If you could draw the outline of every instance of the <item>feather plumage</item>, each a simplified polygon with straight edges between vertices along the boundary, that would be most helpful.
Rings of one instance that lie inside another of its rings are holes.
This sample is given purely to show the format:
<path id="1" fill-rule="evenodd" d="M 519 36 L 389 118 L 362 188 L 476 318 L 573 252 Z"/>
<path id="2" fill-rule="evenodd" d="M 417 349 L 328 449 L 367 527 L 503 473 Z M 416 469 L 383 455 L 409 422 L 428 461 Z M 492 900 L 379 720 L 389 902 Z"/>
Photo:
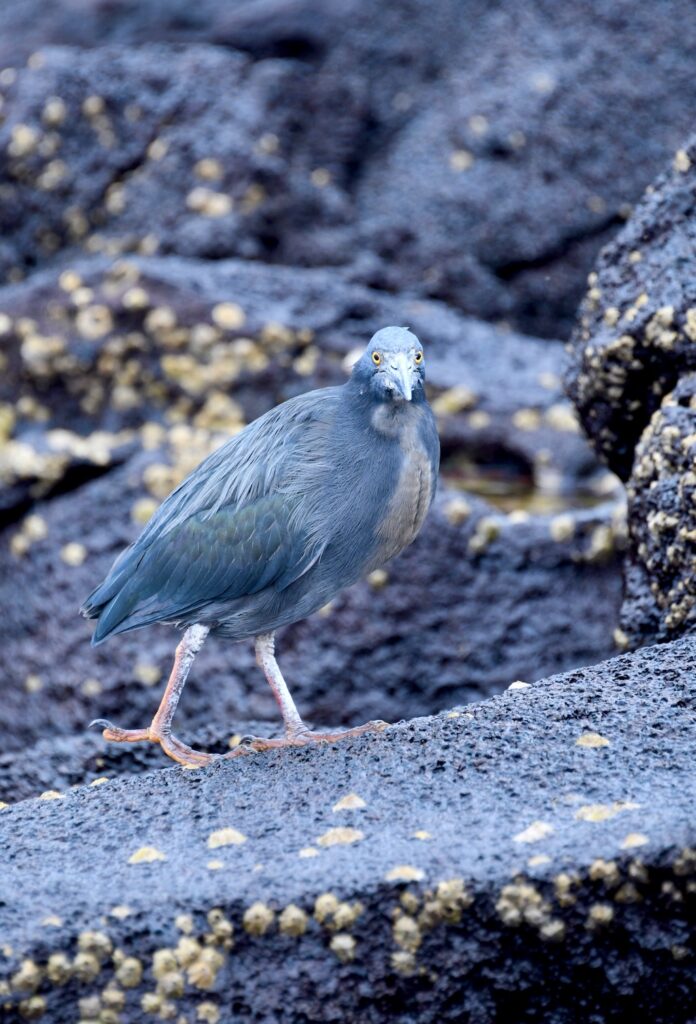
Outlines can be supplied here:
<path id="1" fill-rule="evenodd" d="M 82 614 L 99 620 L 92 640 L 96 645 L 108 636 L 160 621 L 186 626 L 199 622 L 236 639 L 268 631 L 309 614 L 340 590 L 412 540 L 433 497 L 440 453 L 433 418 L 420 386 L 411 402 L 389 403 L 387 421 L 376 420 L 375 409 L 385 404 L 382 396 L 370 390 L 374 372 L 365 386 L 360 366 L 346 385 L 303 394 L 269 411 L 207 458 L 164 502 L 135 543 L 117 559 L 105 580 L 86 600 Z M 403 472 L 410 460 L 417 460 L 419 488 L 412 531 L 403 526 L 404 517 L 394 514 L 400 487 L 414 475 Z M 387 528 L 390 518 L 400 523 L 398 534 Z"/>

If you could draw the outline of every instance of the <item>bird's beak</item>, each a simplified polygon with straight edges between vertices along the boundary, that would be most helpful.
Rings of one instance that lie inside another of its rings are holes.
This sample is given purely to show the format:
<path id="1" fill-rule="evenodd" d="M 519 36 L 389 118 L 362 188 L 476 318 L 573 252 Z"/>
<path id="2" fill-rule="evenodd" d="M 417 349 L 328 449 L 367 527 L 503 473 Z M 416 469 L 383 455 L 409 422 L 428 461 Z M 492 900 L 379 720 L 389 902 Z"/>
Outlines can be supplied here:
<path id="1" fill-rule="evenodd" d="M 389 374 L 389 378 L 395 387 L 395 389 L 405 401 L 410 401 L 412 397 L 412 368 L 411 363 L 408 357 L 405 353 L 397 353 L 390 359 Z"/>

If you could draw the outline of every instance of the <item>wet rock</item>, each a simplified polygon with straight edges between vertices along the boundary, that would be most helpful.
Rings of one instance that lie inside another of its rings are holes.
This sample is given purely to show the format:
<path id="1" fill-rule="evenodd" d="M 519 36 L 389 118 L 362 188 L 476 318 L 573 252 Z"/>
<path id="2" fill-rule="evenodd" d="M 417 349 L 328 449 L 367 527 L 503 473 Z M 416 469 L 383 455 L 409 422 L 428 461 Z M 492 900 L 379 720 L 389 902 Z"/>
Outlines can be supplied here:
<path id="1" fill-rule="evenodd" d="M 556 516 L 503 515 L 476 499 L 445 489 L 419 540 L 382 573 L 348 591 L 321 613 L 279 634 L 280 661 L 302 712 L 320 724 L 356 723 L 376 716 L 393 720 L 487 695 L 516 678 L 529 679 L 607 656 L 613 649 L 612 631 L 620 598 L 617 548 L 623 546 L 621 514 L 607 507 Z M 7 745 L 18 748 L 50 734 L 67 734 L 84 729 L 92 718 L 106 717 L 128 726 L 150 721 L 170 667 L 177 633 L 162 626 L 120 637 L 94 650 L 89 645 L 90 625 L 78 616 L 78 606 L 101 579 L 120 550 L 138 535 L 143 519 L 184 470 L 191 455 L 186 434 L 171 467 L 162 451 L 149 452 L 68 494 L 35 506 L 30 516 L 0 535 L 0 603 L 5 610 L 0 627 L 0 718 Z M 255 663 L 250 643 L 234 646 L 212 639 L 199 655 L 181 710 L 180 727 L 184 732 L 215 721 L 224 732 L 225 743 L 245 719 L 268 719 L 278 728 L 277 708 Z"/>
<path id="2" fill-rule="evenodd" d="M 5 1019 L 13 1024 L 41 1011 L 55 1024 L 117 1012 L 123 1024 L 142 1020 L 144 1012 L 222 1021 L 231 1013 L 261 1021 L 394 1020 L 444 1021 L 505 1019 L 513 1015 L 548 1024 L 582 1018 L 616 1022 L 628 1018 L 678 1024 L 693 1019 L 693 883 L 696 861 L 692 790 L 696 743 L 691 716 L 696 649 L 691 637 L 504 694 L 480 705 L 398 725 L 385 733 L 324 748 L 246 756 L 195 772 L 174 768 L 88 787 L 0 810 L 0 919 L 4 943 L 0 961 Z"/>
<path id="3" fill-rule="evenodd" d="M 176 48 L 155 45 L 136 48 L 106 48 L 82 53 L 77 63 L 72 48 L 47 49 L 40 64 L 22 69 L 4 91 L 4 120 L 0 128 L 0 224 L 3 240 L 0 250 L 0 276 L 12 281 L 64 250 L 81 250 L 93 253 L 170 252 L 213 259 L 225 257 L 266 258 L 267 250 L 284 231 L 284 218 L 302 219 L 307 214 L 326 221 L 331 215 L 320 190 L 312 185 L 302 126 L 302 108 L 307 87 L 307 71 L 295 63 L 279 61 L 251 62 L 243 55 L 206 47 Z"/>
<path id="4" fill-rule="evenodd" d="M 662 640 L 694 628 L 696 595 L 693 566 L 696 537 L 696 475 L 694 471 L 694 447 L 696 443 L 696 374 L 683 376 L 652 417 L 637 447 L 633 471 L 628 487 L 630 526 L 630 551 L 626 573 L 626 597 L 622 611 L 622 627 L 633 644 L 648 636 Z"/>
<path id="5" fill-rule="evenodd" d="M 694 435 L 694 386 L 696 323 L 696 222 L 693 216 L 693 191 L 696 180 L 696 143 L 692 141 L 676 151 L 670 168 L 651 186 L 624 230 L 602 253 L 581 310 L 567 383 L 584 427 L 597 448 L 615 472 L 628 481 L 630 538 L 626 566 L 626 598 L 621 623 L 628 643 L 636 644 L 651 638 L 663 640 L 693 628 L 693 502 L 692 442 Z"/>
<path id="6" fill-rule="evenodd" d="M 73 8 L 54 5 L 45 18 L 34 18 L 35 2 L 11 22 L 33 42 L 78 41 L 96 49 L 81 51 L 79 76 L 69 51 L 47 46 L 3 88 L 7 118 L 0 146 L 32 151 L 8 160 L 17 175 L 4 219 L 4 268 L 12 273 L 76 242 L 98 250 L 172 251 L 218 258 L 235 255 L 291 264 L 348 266 L 363 283 L 437 297 L 481 318 L 508 318 L 516 328 L 551 337 L 566 334 L 593 257 L 691 124 L 695 88 L 689 71 L 695 33 L 688 0 L 670 0 L 669 8 L 589 0 L 562 11 L 544 2 L 519 12 L 518 6 L 442 0 L 426 8 L 406 0 L 385 10 L 366 0 L 324 6 L 313 0 L 265 0 L 232 8 L 210 2 L 195 13 L 158 4 L 123 5 L 103 18 L 97 5 L 88 5 L 77 30 Z M 62 125 L 45 126 L 43 108 L 55 96 L 65 98 L 71 114 Z M 85 118 L 80 107 L 89 97 L 103 97 L 107 109 Z M 18 196 L 29 200 L 34 215 L 13 221 Z M 184 51 L 157 41 L 195 41 Z M 39 154 L 56 136 L 61 152 Z M 7 59 L 15 63 L 27 44 L 21 41 Z M 135 106 L 143 109 L 136 122 L 126 119 Z M 228 48 L 201 45 L 202 39 Z"/>
<path id="7" fill-rule="evenodd" d="M 696 369 L 696 222 L 693 216 L 693 191 L 696 180 L 696 141 L 675 151 L 670 168 L 650 187 L 622 232 L 604 249 L 592 274 L 573 340 L 572 364 L 568 374 L 568 388 L 587 433 L 613 470 L 625 480 L 631 475 L 636 445 L 654 413 L 682 375 Z"/>

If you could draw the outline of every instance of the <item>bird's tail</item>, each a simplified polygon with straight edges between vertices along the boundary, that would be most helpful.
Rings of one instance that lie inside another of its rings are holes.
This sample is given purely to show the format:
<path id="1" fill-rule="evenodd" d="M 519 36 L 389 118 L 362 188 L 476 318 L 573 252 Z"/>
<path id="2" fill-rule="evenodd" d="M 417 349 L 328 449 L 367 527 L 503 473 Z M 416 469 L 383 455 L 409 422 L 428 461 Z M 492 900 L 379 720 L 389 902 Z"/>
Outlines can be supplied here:
<path id="1" fill-rule="evenodd" d="M 127 548 L 116 561 L 106 578 L 87 598 L 80 609 L 81 614 L 87 619 L 97 619 L 97 624 L 91 640 L 92 646 L 96 646 L 112 635 L 147 624 L 139 618 L 135 622 L 133 616 L 142 596 L 133 579 L 133 572 L 140 560 L 132 548 Z"/>

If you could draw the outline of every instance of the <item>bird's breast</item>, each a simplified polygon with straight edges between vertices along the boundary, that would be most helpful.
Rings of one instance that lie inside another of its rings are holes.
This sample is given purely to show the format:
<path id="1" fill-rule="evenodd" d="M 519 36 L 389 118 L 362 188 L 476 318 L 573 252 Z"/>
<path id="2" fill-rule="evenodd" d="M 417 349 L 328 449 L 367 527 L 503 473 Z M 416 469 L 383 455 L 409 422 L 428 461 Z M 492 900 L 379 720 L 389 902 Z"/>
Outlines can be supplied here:
<path id="1" fill-rule="evenodd" d="M 420 530 L 430 506 L 434 491 L 433 467 L 427 451 L 420 437 L 416 420 L 403 430 L 399 439 L 400 455 L 395 485 L 387 503 L 385 514 L 377 530 L 378 550 L 375 554 L 378 564 L 391 558 L 412 542 Z"/>

